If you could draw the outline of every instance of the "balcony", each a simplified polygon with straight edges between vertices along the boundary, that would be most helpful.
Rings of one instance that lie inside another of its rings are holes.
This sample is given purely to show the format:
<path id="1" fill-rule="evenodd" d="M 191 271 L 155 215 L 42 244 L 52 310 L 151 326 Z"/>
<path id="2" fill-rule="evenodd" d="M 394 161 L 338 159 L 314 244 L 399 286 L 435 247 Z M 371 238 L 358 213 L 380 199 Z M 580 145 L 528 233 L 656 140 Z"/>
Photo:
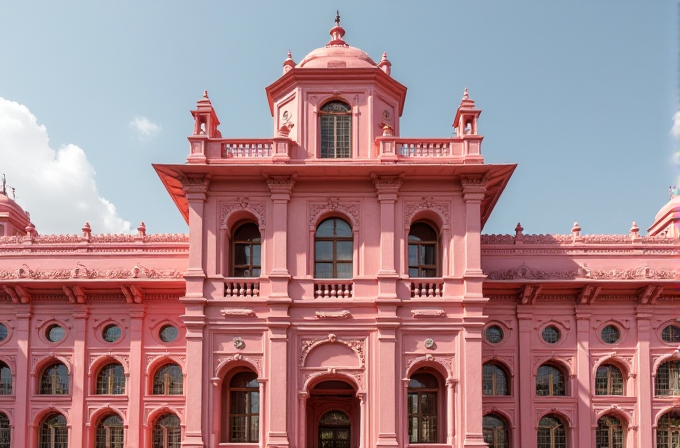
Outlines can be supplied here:
<path id="1" fill-rule="evenodd" d="M 314 297 L 318 299 L 332 299 L 336 298 L 338 299 L 353 298 L 353 284 L 352 280 L 326 279 L 319 280 L 315 279 L 314 282 Z"/>
<path id="2" fill-rule="evenodd" d="M 441 139 L 429 139 L 403 138 L 391 136 L 384 136 L 376 138 L 376 143 L 378 147 L 380 160 L 396 162 L 403 161 L 412 161 L 430 159 L 435 159 L 439 162 L 443 158 L 453 159 L 452 163 L 484 163 L 481 154 L 481 141 L 483 137 L 476 135 L 464 135 L 466 136 Z"/>
<path id="3" fill-rule="evenodd" d="M 425 278 L 421 279 L 413 279 L 410 284 L 411 298 L 439 298 L 443 297 L 444 283 L 441 278 Z"/>
<path id="4" fill-rule="evenodd" d="M 245 298 L 260 297 L 260 280 L 257 278 L 225 278 L 224 285 L 224 297 L 229 298 Z"/>

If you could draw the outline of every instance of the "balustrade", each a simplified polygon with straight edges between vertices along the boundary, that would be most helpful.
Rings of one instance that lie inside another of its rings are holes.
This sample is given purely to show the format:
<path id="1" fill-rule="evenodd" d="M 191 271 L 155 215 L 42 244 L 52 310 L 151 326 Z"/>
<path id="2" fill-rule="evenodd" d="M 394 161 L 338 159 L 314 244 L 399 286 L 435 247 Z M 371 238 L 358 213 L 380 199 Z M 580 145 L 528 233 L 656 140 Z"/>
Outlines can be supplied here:
<path id="1" fill-rule="evenodd" d="M 270 139 L 266 141 L 225 142 L 223 148 L 223 158 L 267 158 L 272 156 L 272 143 Z"/>
<path id="2" fill-rule="evenodd" d="M 225 279 L 225 286 L 224 297 L 259 297 L 260 293 L 260 282 L 254 279 Z"/>
<path id="3" fill-rule="evenodd" d="M 351 281 L 340 282 L 336 280 L 334 281 L 315 281 L 314 286 L 314 297 L 323 299 L 334 298 L 351 298 L 353 294 L 353 285 Z"/>
<path id="4" fill-rule="evenodd" d="M 444 284 L 442 281 L 435 281 L 432 280 L 428 281 L 411 281 L 411 298 L 429 298 L 442 297 Z"/>
<path id="5" fill-rule="evenodd" d="M 451 155 L 450 146 L 450 140 L 445 141 L 431 142 L 416 142 L 398 141 L 396 142 L 398 155 L 406 157 L 446 157 Z"/>

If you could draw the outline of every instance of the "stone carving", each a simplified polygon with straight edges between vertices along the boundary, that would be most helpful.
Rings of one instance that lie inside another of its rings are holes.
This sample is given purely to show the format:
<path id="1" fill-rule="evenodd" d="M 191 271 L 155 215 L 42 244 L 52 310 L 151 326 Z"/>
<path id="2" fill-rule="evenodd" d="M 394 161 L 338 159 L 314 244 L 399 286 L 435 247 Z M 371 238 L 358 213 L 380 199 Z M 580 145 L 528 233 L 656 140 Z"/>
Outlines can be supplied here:
<path id="1" fill-rule="evenodd" d="M 307 356 L 312 349 L 327 343 L 339 343 L 344 345 L 351 349 L 359 358 L 361 366 L 363 367 L 365 362 L 365 339 L 340 339 L 334 334 L 329 334 L 327 338 L 321 339 L 303 339 L 301 342 L 300 358 L 299 365 L 303 368 Z"/>
<path id="2" fill-rule="evenodd" d="M 230 356 L 221 356 L 216 359 L 217 364 L 214 370 L 214 377 L 219 377 L 219 373 L 225 365 L 231 362 L 245 361 L 255 368 L 259 378 L 262 374 L 261 363 L 261 359 L 244 356 L 239 353 Z"/>
<path id="3" fill-rule="evenodd" d="M 426 318 L 445 317 L 446 315 L 445 311 L 440 309 L 415 309 L 411 311 L 413 318 Z"/>
<path id="4" fill-rule="evenodd" d="M 219 312 L 225 317 L 254 317 L 256 316 L 255 312 L 251 309 L 247 308 L 238 308 L 236 309 L 223 309 Z"/>
<path id="5" fill-rule="evenodd" d="M 316 311 L 315 315 L 317 319 L 348 319 L 352 317 L 352 314 L 346 310 L 336 312 L 332 312 Z"/>
<path id="6" fill-rule="evenodd" d="M 431 363 L 434 362 L 439 364 L 444 367 L 447 373 L 447 379 L 453 378 L 452 369 L 452 359 L 449 357 L 436 357 L 431 354 L 427 354 L 419 357 L 411 358 L 406 360 L 406 372 L 410 371 L 411 367 L 416 364 L 420 362 L 427 362 Z"/>
<path id="7" fill-rule="evenodd" d="M 226 221 L 230 214 L 238 210 L 246 210 L 253 214 L 258 220 L 259 226 L 266 226 L 266 209 L 265 202 L 251 201 L 246 197 L 240 197 L 236 201 L 224 202 L 221 203 L 221 217 L 220 221 L 222 229 L 226 228 Z"/>
<path id="8" fill-rule="evenodd" d="M 354 231 L 358 230 L 360 223 L 360 202 L 348 202 L 340 201 L 338 198 L 332 197 L 325 202 L 310 202 L 308 206 L 309 222 L 310 226 L 315 226 L 320 215 L 324 213 L 336 211 L 344 214 L 350 219 Z"/>
<path id="9" fill-rule="evenodd" d="M 433 197 L 422 197 L 420 202 L 405 202 L 404 224 L 407 229 L 410 226 L 413 216 L 417 213 L 424 210 L 431 210 L 438 214 L 442 219 L 444 226 L 448 226 L 450 221 L 450 210 L 449 203 L 444 201 L 435 201 Z"/>
<path id="10" fill-rule="evenodd" d="M 430 349 L 434 349 L 435 347 L 435 341 L 431 338 L 427 338 L 426 340 L 425 338 L 424 344 L 425 348 Z"/>
<path id="11" fill-rule="evenodd" d="M 76 267 L 72 269 L 40 270 L 35 270 L 31 269 L 25 264 L 13 271 L 0 270 L 0 280 L 21 279 L 69 279 L 73 278 L 86 279 L 115 279 L 138 278 L 152 279 L 171 278 L 179 279 L 183 277 L 183 273 L 176 269 L 148 269 L 140 265 L 136 265 L 131 269 L 120 268 L 101 270 L 88 268 L 81 263 L 77 263 Z"/>
<path id="12" fill-rule="evenodd" d="M 580 276 L 592 279 L 620 279 L 625 280 L 648 279 L 673 279 L 678 276 L 678 272 L 668 268 L 654 269 L 644 265 L 637 268 L 627 269 L 612 269 L 608 270 L 600 269 L 593 269 L 584 264 L 579 271 Z"/>
<path id="13" fill-rule="evenodd" d="M 238 337 L 240 338 L 235 338 L 233 342 L 235 348 L 239 350 L 243 350 L 246 346 L 246 345 L 245 341 L 242 338 Z"/>
<path id="14" fill-rule="evenodd" d="M 545 234 L 538 234 L 534 235 L 528 234 L 523 234 L 521 240 L 524 244 L 552 244 L 556 245 L 567 244 L 571 244 L 575 243 L 573 235 Z M 632 245 L 633 241 L 633 237 L 629 234 L 623 235 L 580 235 L 578 242 L 584 244 L 625 244 Z M 516 240 L 515 235 L 504 234 L 500 235 L 495 234 L 481 235 L 481 244 L 506 244 L 510 245 L 515 244 Z M 642 244 L 674 244 L 674 239 L 663 236 L 646 236 L 639 239 Z"/>
<path id="15" fill-rule="evenodd" d="M 577 277 L 577 272 L 572 270 L 560 271 L 550 271 L 538 270 L 530 268 L 524 264 L 523 264 L 517 268 L 510 269 L 506 271 L 493 271 L 486 273 L 489 279 L 494 280 L 503 280 L 526 279 L 534 280 L 547 279 L 573 279 Z"/>

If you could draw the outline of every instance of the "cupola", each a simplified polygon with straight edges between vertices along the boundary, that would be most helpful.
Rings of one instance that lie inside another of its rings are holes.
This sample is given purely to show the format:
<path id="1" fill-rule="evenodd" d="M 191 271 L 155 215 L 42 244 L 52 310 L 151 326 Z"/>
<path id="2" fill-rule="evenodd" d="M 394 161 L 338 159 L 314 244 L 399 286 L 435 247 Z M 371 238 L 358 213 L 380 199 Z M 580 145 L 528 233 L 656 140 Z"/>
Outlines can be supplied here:
<path id="1" fill-rule="evenodd" d="M 30 224 L 30 215 L 21 208 L 13 199 L 9 197 L 5 176 L 3 174 L 0 192 L 0 237 L 7 236 L 22 236 L 26 234 L 26 229 Z"/>

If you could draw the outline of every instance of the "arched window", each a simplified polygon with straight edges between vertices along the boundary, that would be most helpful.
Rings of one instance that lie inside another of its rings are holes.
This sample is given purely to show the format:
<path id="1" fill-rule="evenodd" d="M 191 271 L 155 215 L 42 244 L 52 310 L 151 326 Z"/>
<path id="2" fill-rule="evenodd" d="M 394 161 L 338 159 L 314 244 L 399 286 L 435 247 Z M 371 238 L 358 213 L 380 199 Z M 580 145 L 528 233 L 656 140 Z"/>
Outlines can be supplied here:
<path id="1" fill-rule="evenodd" d="M 183 395 L 183 377 L 181 369 L 177 364 L 173 363 L 162 365 L 156 372 L 153 379 L 153 386 L 152 395 Z"/>
<path id="2" fill-rule="evenodd" d="M 552 415 L 548 415 L 540 419 L 537 435 L 537 448 L 566 448 L 566 433 L 564 425 L 559 417 Z"/>
<path id="3" fill-rule="evenodd" d="M 343 220 L 338 218 L 330 218 L 321 222 L 317 228 L 315 238 L 315 278 L 332 278 L 343 279 L 352 278 L 353 272 L 353 237 L 352 230 L 349 224 Z"/>
<path id="4" fill-rule="evenodd" d="M 165 414 L 158 418 L 153 428 L 153 448 L 180 448 L 181 438 L 180 420 L 175 414 Z"/>
<path id="5" fill-rule="evenodd" d="M 11 435 L 10 422 L 8 416 L 4 413 L 0 411 L 0 448 L 10 448 L 11 444 Z"/>
<path id="6" fill-rule="evenodd" d="M 223 440 L 225 437 L 225 433 L 228 434 L 228 442 L 237 443 L 255 443 L 259 442 L 259 419 L 260 403 L 259 384 L 257 380 L 257 375 L 253 372 L 247 371 L 234 374 L 228 384 L 227 395 L 225 403 L 228 403 L 228 413 L 222 413 L 228 417 L 224 421 Z"/>
<path id="7" fill-rule="evenodd" d="M 492 363 L 485 363 L 483 366 L 483 377 L 482 381 L 483 385 L 483 395 L 487 395 L 491 396 L 496 395 L 509 395 L 507 376 L 503 368 L 496 364 Z"/>
<path id="8" fill-rule="evenodd" d="M 595 385 L 595 395 L 624 395 L 624 387 L 623 376 L 619 368 L 611 364 L 604 364 L 599 366 L 596 372 Z"/>
<path id="9" fill-rule="evenodd" d="M 604 415 L 598 421 L 598 426 L 596 432 L 596 448 L 624 448 L 624 432 L 622 422 L 617 418 L 610 415 Z"/>
<path id="10" fill-rule="evenodd" d="M 438 434 L 439 430 L 438 421 L 438 415 L 439 411 L 438 404 L 439 383 L 436 377 L 432 374 L 421 372 L 417 372 L 411 376 L 408 384 L 407 397 L 408 419 L 408 431 L 410 443 L 438 443 Z"/>
<path id="11" fill-rule="evenodd" d="M 541 396 L 566 396 L 565 378 L 563 372 L 557 367 L 551 364 L 543 364 L 538 370 L 536 380 L 536 395 Z"/>
<path id="12" fill-rule="evenodd" d="M 96 390 L 96 394 L 109 394 L 107 395 L 121 394 L 125 394 L 125 376 L 123 367 L 118 363 L 109 363 L 100 369 L 97 377 Z"/>
<path id="13" fill-rule="evenodd" d="M 423 222 L 417 222 L 411 225 L 408 237 L 408 253 L 409 277 L 437 277 L 440 270 L 439 265 L 437 233 L 431 226 Z"/>
<path id="14" fill-rule="evenodd" d="M 255 223 L 245 223 L 237 228 L 232 239 L 232 275 L 235 277 L 260 277 L 261 269 L 261 237 L 259 229 Z"/>
<path id="15" fill-rule="evenodd" d="M 488 414 L 483 417 L 483 430 L 484 442 L 488 444 L 490 448 L 509 448 L 509 437 L 508 426 L 504 418 L 494 414 Z"/>
<path id="16" fill-rule="evenodd" d="M 676 360 L 668 361 L 660 365 L 656 374 L 655 396 L 673 396 L 680 395 L 680 361 Z"/>
<path id="17" fill-rule="evenodd" d="M 675 448 L 675 447 L 680 439 L 680 411 L 673 410 L 660 417 L 657 426 L 657 448 Z"/>
<path id="18" fill-rule="evenodd" d="M 118 415 L 112 414 L 100 419 L 96 429 L 95 444 L 95 448 L 124 448 L 124 431 L 122 419 Z"/>
<path id="19" fill-rule="evenodd" d="M 69 375 L 68 370 L 63 363 L 58 362 L 52 364 L 45 368 L 41 376 L 39 394 L 54 395 L 69 395 Z"/>
<path id="20" fill-rule="evenodd" d="M 12 380 L 11 371 L 7 364 L 0 362 L 0 395 L 8 395 L 12 394 Z"/>
<path id="21" fill-rule="evenodd" d="M 68 448 L 68 431 L 66 418 L 60 414 L 51 414 L 42 419 L 40 426 L 39 443 L 37 448 Z"/>
<path id="22" fill-rule="evenodd" d="M 320 119 L 321 149 L 321 158 L 351 158 L 351 109 L 349 105 L 341 101 L 330 101 L 322 106 L 319 113 Z"/>

